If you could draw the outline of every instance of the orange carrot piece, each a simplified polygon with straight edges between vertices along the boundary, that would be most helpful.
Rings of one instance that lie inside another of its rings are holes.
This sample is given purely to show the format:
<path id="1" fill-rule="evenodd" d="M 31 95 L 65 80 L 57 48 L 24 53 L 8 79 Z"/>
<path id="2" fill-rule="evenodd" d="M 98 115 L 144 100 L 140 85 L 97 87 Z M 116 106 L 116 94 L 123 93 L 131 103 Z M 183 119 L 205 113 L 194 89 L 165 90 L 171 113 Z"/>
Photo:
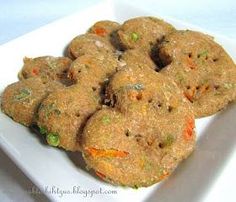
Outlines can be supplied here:
<path id="1" fill-rule="evenodd" d="M 189 58 L 186 59 L 187 65 L 188 67 L 192 69 L 196 69 L 197 65 L 193 62 L 192 58 L 187 57 Z"/>
<path id="2" fill-rule="evenodd" d="M 125 151 L 121 151 L 113 149 L 106 149 L 108 150 L 103 149 L 89 148 L 84 149 L 93 157 L 126 157 L 129 153 Z"/>
<path id="3" fill-rule="evenodd" d="M 95 34 L 103 37 L 106 36 L 107 32 L 106 29 L 99 27 L 97 28 L 95 28 L 94 32 Z"/>
<path id="4" fill-rule="evenodd" d="M 207 92 L 207 91 L 209 88 L 210 87 L 209 84 L 205 84 L 201 86 L 203 87 L 200 88 L 200 93 L 202 93 L 202 94 L 206 92 Z"/>
<path id="5" fill-rule="evenodd" d="M 95 170 L 96 175 L 103 180 L 107 177 L 106 176 L 100 172 L 96 171 Z"/>
<path id="6" fill-rule="evenodd" d="M 184 92 L 184 96 L 190 101 L 192 102 L 193 100 L 192 94 L 191 96 L 188 92 Z"/>
<path id="7" fill-rule="evenodd" d="M 192 118 L 187 118 L 187 122 L 186 127 L 184 130 L 183 134 L 185 139 L 187 140 L 191 140 L 193 137 L 193 131 L 195 127 L 194 118 L 190 117 Z"/>
<path id="8" fill-rule="evenodd" d="M 184 92 L 184 96 L 190 101 L 193 102 L 194 97 L 196 92 L 196 90 L 197 89 L 193 88 L 189 90 Z"/>
<path id="9" fill-rule="evenodd" d="M 162 180 L 169 176 L 169 174 L 170 173 L 167 172 L 163 173 L 160 177 L 159 176 L 160 180 Z"/>
<path id="10" fill-rule="evenodd" d="M 36 76 L 37 75 L 39 74 L 39 70 L 37 68 L 33 68 L 32 70 L 32 74 Z"/>

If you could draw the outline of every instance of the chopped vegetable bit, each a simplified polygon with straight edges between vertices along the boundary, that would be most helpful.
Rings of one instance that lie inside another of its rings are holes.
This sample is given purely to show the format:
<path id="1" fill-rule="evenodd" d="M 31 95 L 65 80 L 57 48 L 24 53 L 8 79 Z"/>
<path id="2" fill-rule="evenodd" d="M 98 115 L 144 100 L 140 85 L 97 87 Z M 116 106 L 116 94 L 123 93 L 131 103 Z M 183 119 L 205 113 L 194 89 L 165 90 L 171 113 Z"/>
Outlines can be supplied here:
<path id="1" fill-rule="evenodd" d="M 131 84 L 127 85 L 127 88 L 130 89 L 139 90 L 143 90 L 144 89 L 144 85 L 140 83 L 136 83 L 138 84 Z"/>
<path id="2" fill-rule="evenodd" d="M 109 124 L 111 121 L 110 117 L 106 115 L 102 117 L 102 122 L 105 124 Z"/>
<path id="3" fill-rule="evenodd" d="M 184 94 L 185 97 L 191 102 L 193 102 L 193 98 L 195 93 L 194 92 L 194 91 L 189 92 L 185 91 Z"/>
<path id="4" fill-rule="evenodd" d="M 190 69 L 196 69 L 197 67 L 197 66 L 194 62 L 192 58 L 187 57 L 186 61 L 187 65 Z"/>
<path id="5" fill-rule="evenodd" d="M 91 148 L 86 148 L 85 150 L 93 157 L 126 157 L 129 153 L 125 151 L 121 151 L 114 149 L 98 149 L 90 147 Z"/>
<path id="6" fill-rule="evenodd" d="M 135 90 L 140 90 L 144 89 L 144 85 L 142 84 L 135 84 L 134 87 Z"/>
<path id="7" fill-rule="evenodd" d="M 206 50 L 203 51 L 198 54 L 198 57 L 207 57 L 208 55 L 208 51 Z"/>
<path id="8" fill-rule="evenodd" d="M 94 31 L 95 34 L 103 37 L 103 35 L 104 37 L 107 33 L 106 29 L 99 27 L 97 27 Z"/>
<path id="9" fill-rule="evenodd" d="M 164 146 L 169 146 L 174 142 L 175 138 L 172 134 L 168 134 L 163 142 Z"/>
<path id="10" fill-rule="evenodd" d="M 47 134 L 47 129 L 44 127 L 43 126 L 39 126 L 39 132 L 44 135 Z"/>
<path id="11" fill-rule="evenodd" d="M 138 189 L 139 188 L 138 185 L 134 185 L 132 188 L 134 189 Z"/>
<path id="12" fill-rule="evenodd" d="M 33 68 L 32 70 L 32 74 L 36 76 L 37 75 L 39 74 L 39 70 L 37 68 Z"/>
<path id="13" fill-rule="evenodd" d="M 96 175 L 103 180 L 106 179 L 106 176 L 100 172 L 96 171 L 95 170 Z"/>
<path id="14" fill-rule="evenodd" d="M 193 137 L 193 131 L 195 127 L 194 119 L 192 118 L 187 118 L 186 124 L 186 128 L 184 130 L 183 134 L 185 139 L 187 140 L 191 140 Z"/>
<path id="15" fill-rule="evenodd" d="M 18 94 L 14 97 L 18 100 L 23 100 L 27 98 L 31 95 L 31 90 L 27 89 L 21 89 L 19 93 L 20 94 Z"/>
<path id="16" fill-rule="evenodd" d="M 182 74 L 178 73 L 177 72 L 176 77 L 181 84 L 184 80 L 184 78 Z"/>
<path id="17" fill-rule="evenodd" d="M 57 69 L 58 65 L 57 59 L 53 57 L 46 57 L 46 61 L 49 68 L 53 70 L 53 69 Z"/>
<path id="18" fill-rule="evenodd" d="M 139 41 L 139 36 L 136 32 L 132 32 L 131 34 L 131 38 L 135 43 L 138 39 Z"/>
<path id="19" fill-rule="evenodd" d="M 54 112 L 58 115 L 62 114 L 60 113 L 62 112 L 58 109 L 55 109 Z"/>
<path id="20" fill-rule="evenodd" d="M 163 173 L 159 178 L 162 180 L 169 176 L 169 173 L 165 171 Z"/>
<path id="21" fill-rule="evenodd" d="M 225 83 L 223 84 L 224 88 L 229 89 L 236 87 L 236 84 L 232 83 Z"/>
<path id="22" fill-rule="evenodd" d="M 140 164 L 141 168 L 144 168 L 146 170 L 151 170 L 153 168 L 152 163 L 152 161 L 151 163 L 146 155 L 142 155 Z"/>
<path id="23" fill-rule="evenodd" d="M 55 146 L 55 147 L 59 145 L 60 141 L 59 136 L 57 133 L 49 133 L 46 138 L 47 141 L 49 145 L 54 146 Z"/>
<path id="24" fill-rule="evenodd" d="M 57 115 L 60 115 L 61 113 L 61 111 L 57 108 L 56 107 L 55 103 L 51 103 L 45 107 L 45 115 L 47 119 L 53 112 Z"/>
<path id="25" fill-rule="evenodd" d="M 164 168 L 160 167 L 159 167 L 157 171 L 157 174 L 160 180 L 162 180 L 168 176 L 169 176 L 170 173 L 165 170 Z"/>

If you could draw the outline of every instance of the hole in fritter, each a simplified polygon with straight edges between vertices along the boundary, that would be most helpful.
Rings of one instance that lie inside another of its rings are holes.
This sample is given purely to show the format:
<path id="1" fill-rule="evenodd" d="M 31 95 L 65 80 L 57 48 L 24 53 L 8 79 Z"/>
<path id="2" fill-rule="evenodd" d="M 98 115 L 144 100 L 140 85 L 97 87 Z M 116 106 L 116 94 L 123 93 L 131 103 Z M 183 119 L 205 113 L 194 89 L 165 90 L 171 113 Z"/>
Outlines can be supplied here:
<path id="1" fill-rule="evenodd" d="M 189 85 L 185 87 L 188 89 L 188 91 L 191 87 Z"/>
<path id="2" fill-rule="evenodd" d="M 76 117 L 80 117 L 80 113 L 78 111 L 75 115 Z"/>
<path id="3" fill-rule="evenodd" d="M 114 106 L 117 102 L 117 97 L 118 96 L 114 95 L 112 97 L 112 106 Z"/>
<path id="4" fill-rule="evenodd" d="M 218 85 L 214 85 L 214 89 L 217 90 L 221 87 Z"/>
<path id="5" fill-rule="evenodd" d="M 192 57 L 192 53 L 188 53 L 188 57 L 191 58 Z"/>
<path id="6" fill-rule="evenodd" d="M 116 95 L 113 94 L 111 98 L 109 97 L 105 98 L 104 103 L 106 105 L 110 107 L 114 107 L 117 101 L 117 99 Z"/>
<path id="7" fill-rule="evenodd" d="M 157 104 L 158 108 L 162 107 L 162 105 L 163 104 L 159 103 Z"/>
<path id="8" fill-rule="evenodd" d="M 208 87 L 207 85 L 205 89 L 208 90 L 209 90 L 210 86 L 208 84 Z"/>
<path id="9" fill-rule="evenodd" d="M 142 135 L 141 134 L 137 134 L 136 136 L 135 134 L 136 141 L 139 141 L 142 137 Z"/>
<path id="10" fill-rule="evenodd" d="M 152 103 L 152 101 L 154 100 L 150 99 L 149 98 L 148 103 Z"/>
<path id="11" fill-rule="evenodd" d="M 127 132 L 126 130 L 125 134 L 128 138 L 130 136 L 130 132 L 127 128 Z"/>
<path id="12" fill-rule="evenodd" d="M 170 55 L 169 55 L 163 50 L 162 45 L 159 44 L 165 43 L 165 42 L 164 38 L 160 43 L 156 41 L 156 42 L 151 48 L 150 56 L 151 58 L 157 66 L 158 67 L 157 70 L 160 70 L 165 67 L 172 63 L 172 59 Z"/>
<path id="13" fill-rule="evenodd" d="M 213 58 L 213 62 L 216 62 L 220 59 L 217 58 Z"/>
<path id="14" fill-rule="evenodd" d="M 163 143 L 159 143 L 158 145 L 160 149 L 161 147 L 161 149 L 164 148 L 164 144 Z"/>
<path id="15" fill-rule="evenodd" d="M 149 140 L 148 142 L 147 140 L 147 145 L 150 146 L 152 145 L 154 141 Z"/>
<path id="16" fill-rule="evenodd" d="M 95 91 L 98 89 L 96 87 L 92 87 L 92 90 Z"/>
<path id="17" fill-rule="evenodd" d="M 137 100 L 141 100 L 142 98 L 142 94 L 141 93 L 137 95 L 136 98 Z"/>
<path id="18" fill-rule="evenodd" d="M 168 106 L 167 110 L 169 111 L 167 112 L 172 112 L 173 108 L 172 106 Z"/>
<path id="19" fill-rule="evenodd" d="M 199 90 L 200 88 L 200 86 L 196 86 L 196 90 Z"/>

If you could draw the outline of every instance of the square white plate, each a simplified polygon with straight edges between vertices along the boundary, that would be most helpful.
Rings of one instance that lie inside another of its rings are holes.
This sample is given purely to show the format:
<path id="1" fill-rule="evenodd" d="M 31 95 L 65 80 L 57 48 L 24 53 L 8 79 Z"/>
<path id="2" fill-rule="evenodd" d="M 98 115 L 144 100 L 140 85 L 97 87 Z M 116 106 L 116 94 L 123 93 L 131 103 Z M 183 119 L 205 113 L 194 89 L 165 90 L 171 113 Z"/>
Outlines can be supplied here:
<path id="1" fill-rule="evenodd" d="M 196 121 L 197 135 L 197 147 L 195 152 L 184 162 L 180 165 L 177 169 L 168 179 L 163 182 L 147 188 L 141 188 L 137 190 L 113 186 L 91 176 L 86 170 L 80 154 L 67 152 L 47 146 L 41 142 L 40 138 L 21 125 L 14 122 L 4 114 L 0 112 L 0 146 L 29 178 L 53 201 L 83 201 L 87 200 L 94 201 L 159 201 L 163 202 L 178 201 L 235 201 L 234 184 L 236 181 L 235 171 L 236 159 L 236 149 L 235 149 L 236 137 L 235 132 L 236 106 L 232 104 L 227 110 L 214 116 L 198 120 Z M 50 24 L 14 40 L 0 47 L 0 92 L 9 84 L 17 80 L 17 73 L 23 64 L 22 60 L 24 56 L 33 57 L 44 55 L 51 55 L 58 56 L 63 54 L 63 50 L 70 40 L 77 35 L 85 32 L 90 25 L 99 20 L 106 19 L 122 22 L 129 18 L 137 16 L 150 15 L 163 18 L 174 25 L 177 29 L 192 29 L 201 31 L 213 35 L 217 41 L 221 44 L 234 59 L 236 59 L 236 42 L 223 37 L 214 35 L 197 27 L 163 16 L 159 16 L 154 13 L 145 12 L 139 9 L 114 1 L 105 1 L 101 3 L 81 12 Z M 74 187 L 78 193 L 71 193 Z"/>

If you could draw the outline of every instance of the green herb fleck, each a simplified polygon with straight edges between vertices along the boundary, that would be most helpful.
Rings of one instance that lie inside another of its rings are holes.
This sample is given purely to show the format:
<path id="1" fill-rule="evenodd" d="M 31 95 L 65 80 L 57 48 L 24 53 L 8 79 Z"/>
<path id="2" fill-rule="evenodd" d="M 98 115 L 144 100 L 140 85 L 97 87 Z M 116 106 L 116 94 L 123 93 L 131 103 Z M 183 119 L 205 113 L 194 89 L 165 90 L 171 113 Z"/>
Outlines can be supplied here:
<path id="1" fill-rule="evenodd" d="M 138 39 L 139 41 L 139 36 L 136 32 L 132 32 L 131 34 L 131 38 L 135 43 Z"/>
<path id="2" fill-rule="evenodd" d="M 46 61 L 49 68 L 53 70 L 53 69 L 57 69 L 58 67 L 58 63 L 56 58 L 52 57 L 46 57 Z"/>
<path id="3" fill-rule="evenodd" d="M 142 84 L 135 84 L 134 87 L 135 90 L 143 90 L 144 89 L 144 85 Z"/>
<path id="4" fill-rule="evenodd" d="M 176 77 L 181 84 L 184 80 L 184 78 L 182 74 L 178 73 L 177 75 L 176 73 Z"/>
<path id="5" fill-rule="evenodd" d="M 163 143 L 164 146 L 169 146 L 173 143 L 175 139 L 173 135 L 169 134 L 168 134 L 165 139 Z"/>
<path id="6" fill-rule="evenodd" d="M 46 135 L 47 134 L 47 130 L 46 127 L 40 126 L 39 127 L 39 131 L 42 135 Z"/>
<path id="7" fill-rule="evenodd" d="M 61 113 L 61 111 L 57 108 L 56 107 L 55 103 L 51 103 L 48 105 L 44 106 L 45 108 L 45 117 L 47 118 L 53 113 L 57 114 L 55 115 L 60 115 Z"/>
<path id="8" fill-rule="evenodd" d="M 138 189 L 139 188 L 138 185 L 134 185 L 132 188 L 134 189 Z"/>
<path id="9" fill-rule="evenodd" d="M 49 133 L 46 138 L 47 141 L 49 145 L 54 146 L 54 147 L 58 146 L 60 142 L 59 135 L 56 133 Z"/>
<path id="10" fill-rule="evenodd" d="M 217 91 L 213 94 L 217 96 L 219 95 L 221 95 L 223 94 L 219 91 Z"/>
<path id="11" fill-rule="evenodd" d="M 225 83 L 223 84 L 224 88 L 229 89 L 234 88 L 236 85 L 236 84 L 232 83 Z"/>
<path id="12" fill-rule="evenodd" d="M 28 98 L 31 94 L 31 90 L 27 89 L 21 89 L 19 93 L 20 94 L 18 94 L 14 97 L 18 100 L 24 100 Z"/>
<path id="13" fill-rule="evenodd" d="M 203 51 L 198 54 L 198 57 L 207 57 L 208 55 L 208 51 L 206 50 Z"/>
<path id="14" fill-rule="evenodd" d="M 105 124 L 109 124 L 111 121 L 109 116 L 106 115 L 102 117 L 102 122 Z"/>
<path id="15" fill-rule="evenodd" d="M 136 83 L 138 84 L 131 84 L 127 85 L 127 88 L 130 89 L 139 90 L 143 90 L 144 89 L 144 85 L 140 83 Z"/>
<path id="16" fill-rule="evenodd" d="M 161 167 L 160 166 L 157 170 L 157 173 L 158 177 L 162 176 L 164 171 L 165 170 Z"/>
<path id="17" fill-rule="evenodd" d="M 146 170 L 151 170 L 153 168 L 152 164 L 144 154 L 143 158 L 145 171 Z"/>
<path id="18" fill-rule="evenodd" d="M 58 115 L 62 114 L 60 113 L 62 112 L 58 109 L 55 109 L 54 112 Z"/>
<path id="19" fill-rule="evenodd" d="M 85 68 L 88 69 L 90 68 L 90 66 L 86 64 L 85 63 Z"/>

